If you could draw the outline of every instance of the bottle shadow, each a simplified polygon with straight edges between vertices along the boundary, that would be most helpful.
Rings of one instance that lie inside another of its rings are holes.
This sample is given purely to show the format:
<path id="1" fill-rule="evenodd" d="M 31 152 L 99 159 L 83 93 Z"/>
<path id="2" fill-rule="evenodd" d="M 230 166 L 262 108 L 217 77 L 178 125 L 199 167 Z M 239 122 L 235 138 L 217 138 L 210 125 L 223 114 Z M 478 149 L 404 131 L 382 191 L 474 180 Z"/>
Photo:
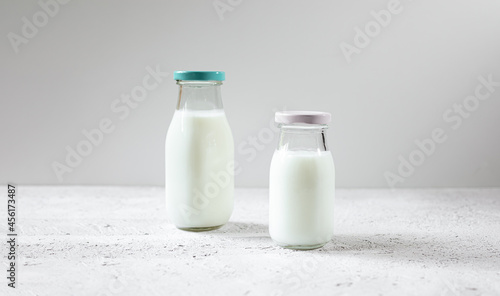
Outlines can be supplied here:
<path id="1" fill-rule="evenodd" d="M 459 264 L 473 266 L 477 268 L 491 269 L 495 266 L 500 266 L 500 256 L 498 256 L 499 249 L 493 246 L 492 241 L 483 241 L 479 238 L 463 237 L 458 235 L 442 233 L 404 233 L 378 233 L 334 234 L 333 239 L 324 246 L 313 250 L 287 250 L 291 252 L 301 252 L 322 257 L 337 257 L 344 256 L 370 260 L 397 261 L 401 263 L 417 263 L 433 266 L 445 266 Z M 246 239 L 257 240 L 261 244 L 266 246 L 261 249 L 281 249 L 271 239 L 268 230 L 268 225 L 257 223 L 229 222 L 219 229 L 205 233 L 211 235 L 228 237 L 234 239 Z"/>
<path id="2" fill-rule="evenodd" d="M 268 226 L 263 224 L 256 223 L 234 222 L 229 222 L 219 229 L 209 232 L 212 234 L 219 235 L 223 235 L 231 237 L 258 238 L 270 238 L 268 231 Z"/>
<path id="3" fill-rule="evenodd" d="M 500 265 L 500 260 L 496 251 L 480 240 L 473 241 L 455 235 L 423 234 L 402 233 L 400 234 L 395 234 L 335 235 L 331 241 L 323 247 L 310 251 L 315 254 L 338 256 L 344 255 L 370 259 L 376 258 L 383 259 L 389 259 L 410 262 L 429 264 L 440 266 L 459 264 L 473 265 L 478 268 L 490 268 L 495 265 Z"/>

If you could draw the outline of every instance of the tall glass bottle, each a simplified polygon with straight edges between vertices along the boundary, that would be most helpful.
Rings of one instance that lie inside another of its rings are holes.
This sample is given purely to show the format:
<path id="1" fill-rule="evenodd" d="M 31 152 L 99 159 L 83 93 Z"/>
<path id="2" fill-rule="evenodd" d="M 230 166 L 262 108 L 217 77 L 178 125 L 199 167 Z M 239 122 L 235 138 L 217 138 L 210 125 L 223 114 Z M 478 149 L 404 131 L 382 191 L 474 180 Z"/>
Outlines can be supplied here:
<path id="1" fill-rule="evenodd" d="M 233 207 L 234 177 L 234 144 L 232 134 L 223 107 L 221 95 L 221 85 L 225 78 L 225 73 L 220 71 L 176 71 L 173 76 L 179 86 L 179 95 L 176 110 L 166 135 L 165 154 L 166 168 L 165 181 L 167 214 L 177 228 L 190 231 L 205 231 L 219 228 L 229 220 Z"/>
<path id="2" fill-rule="evenodd" d="M 333 234 L 333 212 L 335 181 L 335 170 L 332 156 L 327 146 L 326 137 L 327 124 L 332 116 L 328 113 L 322 112 L 296 111 L 276 112 L 275 119 L 280 127 L 279 143 L 272 160 L 270 171 L 270 196 L 269 231 L 272 239 L 280 246 L 295 249 L 312 249 L 321 247 L 331 239 Z"/>

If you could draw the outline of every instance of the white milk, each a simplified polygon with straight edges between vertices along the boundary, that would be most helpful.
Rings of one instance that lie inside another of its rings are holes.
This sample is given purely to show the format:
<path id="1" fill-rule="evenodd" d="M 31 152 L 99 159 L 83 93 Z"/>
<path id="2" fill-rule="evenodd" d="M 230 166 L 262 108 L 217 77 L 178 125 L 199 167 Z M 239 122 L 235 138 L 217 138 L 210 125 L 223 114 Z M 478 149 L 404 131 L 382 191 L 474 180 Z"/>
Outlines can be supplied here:
<path id="1" fill-rule="evenodd" d="M 282 246 L 320 246 L 332 239 L 333 229 L 333 222 L 334 184 L 335 172 L 332 156 L 329 151 L 282 151 L 275 151 L 271 164 L 270 175 L 270 214 L 269 229 L 272 239 Z"/>
<path id="2" fill-rule="evenodd" d="M 175 113 L 167 133 L 166 142 L 166 202 L 168 215 L 174 224 L 179 228 L 194 228 L 213 227 L 223 225 L 228 221 L 233 208 L 234 174 L 234 146 L 232 134 L 225 114 L 222 110 L 206 111 L 179 111 Z"/>

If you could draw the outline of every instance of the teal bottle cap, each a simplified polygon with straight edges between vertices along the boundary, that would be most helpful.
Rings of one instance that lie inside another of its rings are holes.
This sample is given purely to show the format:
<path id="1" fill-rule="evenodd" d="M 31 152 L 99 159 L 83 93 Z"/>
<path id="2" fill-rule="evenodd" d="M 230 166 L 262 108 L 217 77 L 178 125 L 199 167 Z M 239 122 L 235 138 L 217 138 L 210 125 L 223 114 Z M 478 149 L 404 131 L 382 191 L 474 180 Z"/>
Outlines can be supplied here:
<path id="1" fill-rule="evenodd" d="M 181 80 L 202 81 L 224 81 L 225 79 L 225 72 L 221 71 L 175 71 L 174 74 L 174 80 Z"/>

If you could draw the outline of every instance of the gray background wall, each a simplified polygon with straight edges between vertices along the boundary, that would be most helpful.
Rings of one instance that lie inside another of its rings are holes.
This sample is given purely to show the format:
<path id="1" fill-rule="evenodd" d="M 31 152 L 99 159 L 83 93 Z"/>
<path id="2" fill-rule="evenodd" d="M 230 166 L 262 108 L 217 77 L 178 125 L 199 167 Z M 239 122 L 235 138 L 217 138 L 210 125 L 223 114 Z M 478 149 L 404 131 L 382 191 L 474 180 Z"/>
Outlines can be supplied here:
<path id="1" fill-rule="evenodd" d="M 235 137 L 236 158 L 243 171 L 237 177 L 237 186 L 267 186 L 269 165 L 277 135 L 269 132 L 274 111 L 286 109 L 322 110 L 331 112 L 333 116 L 329 137 L 337 168 L 338 187 L 388 187 L 386 175 L 390 172 L 400 177 L 394 187 L 441 187 L 500 186 L 500 86 L 481 87 L 480 77 L 500 82 L 500 2 L 491 0 L 463 1 L 347 1 L 70 1 L 65 4 L 43 0 L 53 16 L 48 16 L 37 1 L 0 1 L 0 73 L 1 97 L 0 120 L 0 183 L 13 182 L 20 184 L 71 184 L 162 185 L 164 181 L 164 137 L 174 111 L 177 89 L 172 77 L 173 70 L 225 70 L 228 76 L 223 91 L 225 107 Z M 97 128 L 105 117 L 113 128 L 92 151 L 58 180 L 52 166 L 56 162 L 65 165 L 66 147 L 74 149 L 86 138 L 81 131 Z M 147 66 L 170 73 L 126 114 L 119 98 L 139 89 L 148 73 Z M 433 131 L 446 139 L 426 155 L 417 151 L 415 141 L 431 137 Z M 380 10 L 392 11 L 383 26 L 372 23 Z M 413 156 L 414 168 L 400 167 L 400 156 L 407 160 Z M 457 115 L 453 105 L 466 103 L 468 109 Z M 490 95 L 485 101 L 473 97 L 477 87 L 480 95 Z M 256 137 L 259 150 L 248 142 L 248 137 Z M 356 28 L 365 31 L 366 26 L 371 37 L 362 36 Z M 24 17 L 37 28 L 30 31 Z M 347 56 L 341 46 L 355 52 Z"/>

